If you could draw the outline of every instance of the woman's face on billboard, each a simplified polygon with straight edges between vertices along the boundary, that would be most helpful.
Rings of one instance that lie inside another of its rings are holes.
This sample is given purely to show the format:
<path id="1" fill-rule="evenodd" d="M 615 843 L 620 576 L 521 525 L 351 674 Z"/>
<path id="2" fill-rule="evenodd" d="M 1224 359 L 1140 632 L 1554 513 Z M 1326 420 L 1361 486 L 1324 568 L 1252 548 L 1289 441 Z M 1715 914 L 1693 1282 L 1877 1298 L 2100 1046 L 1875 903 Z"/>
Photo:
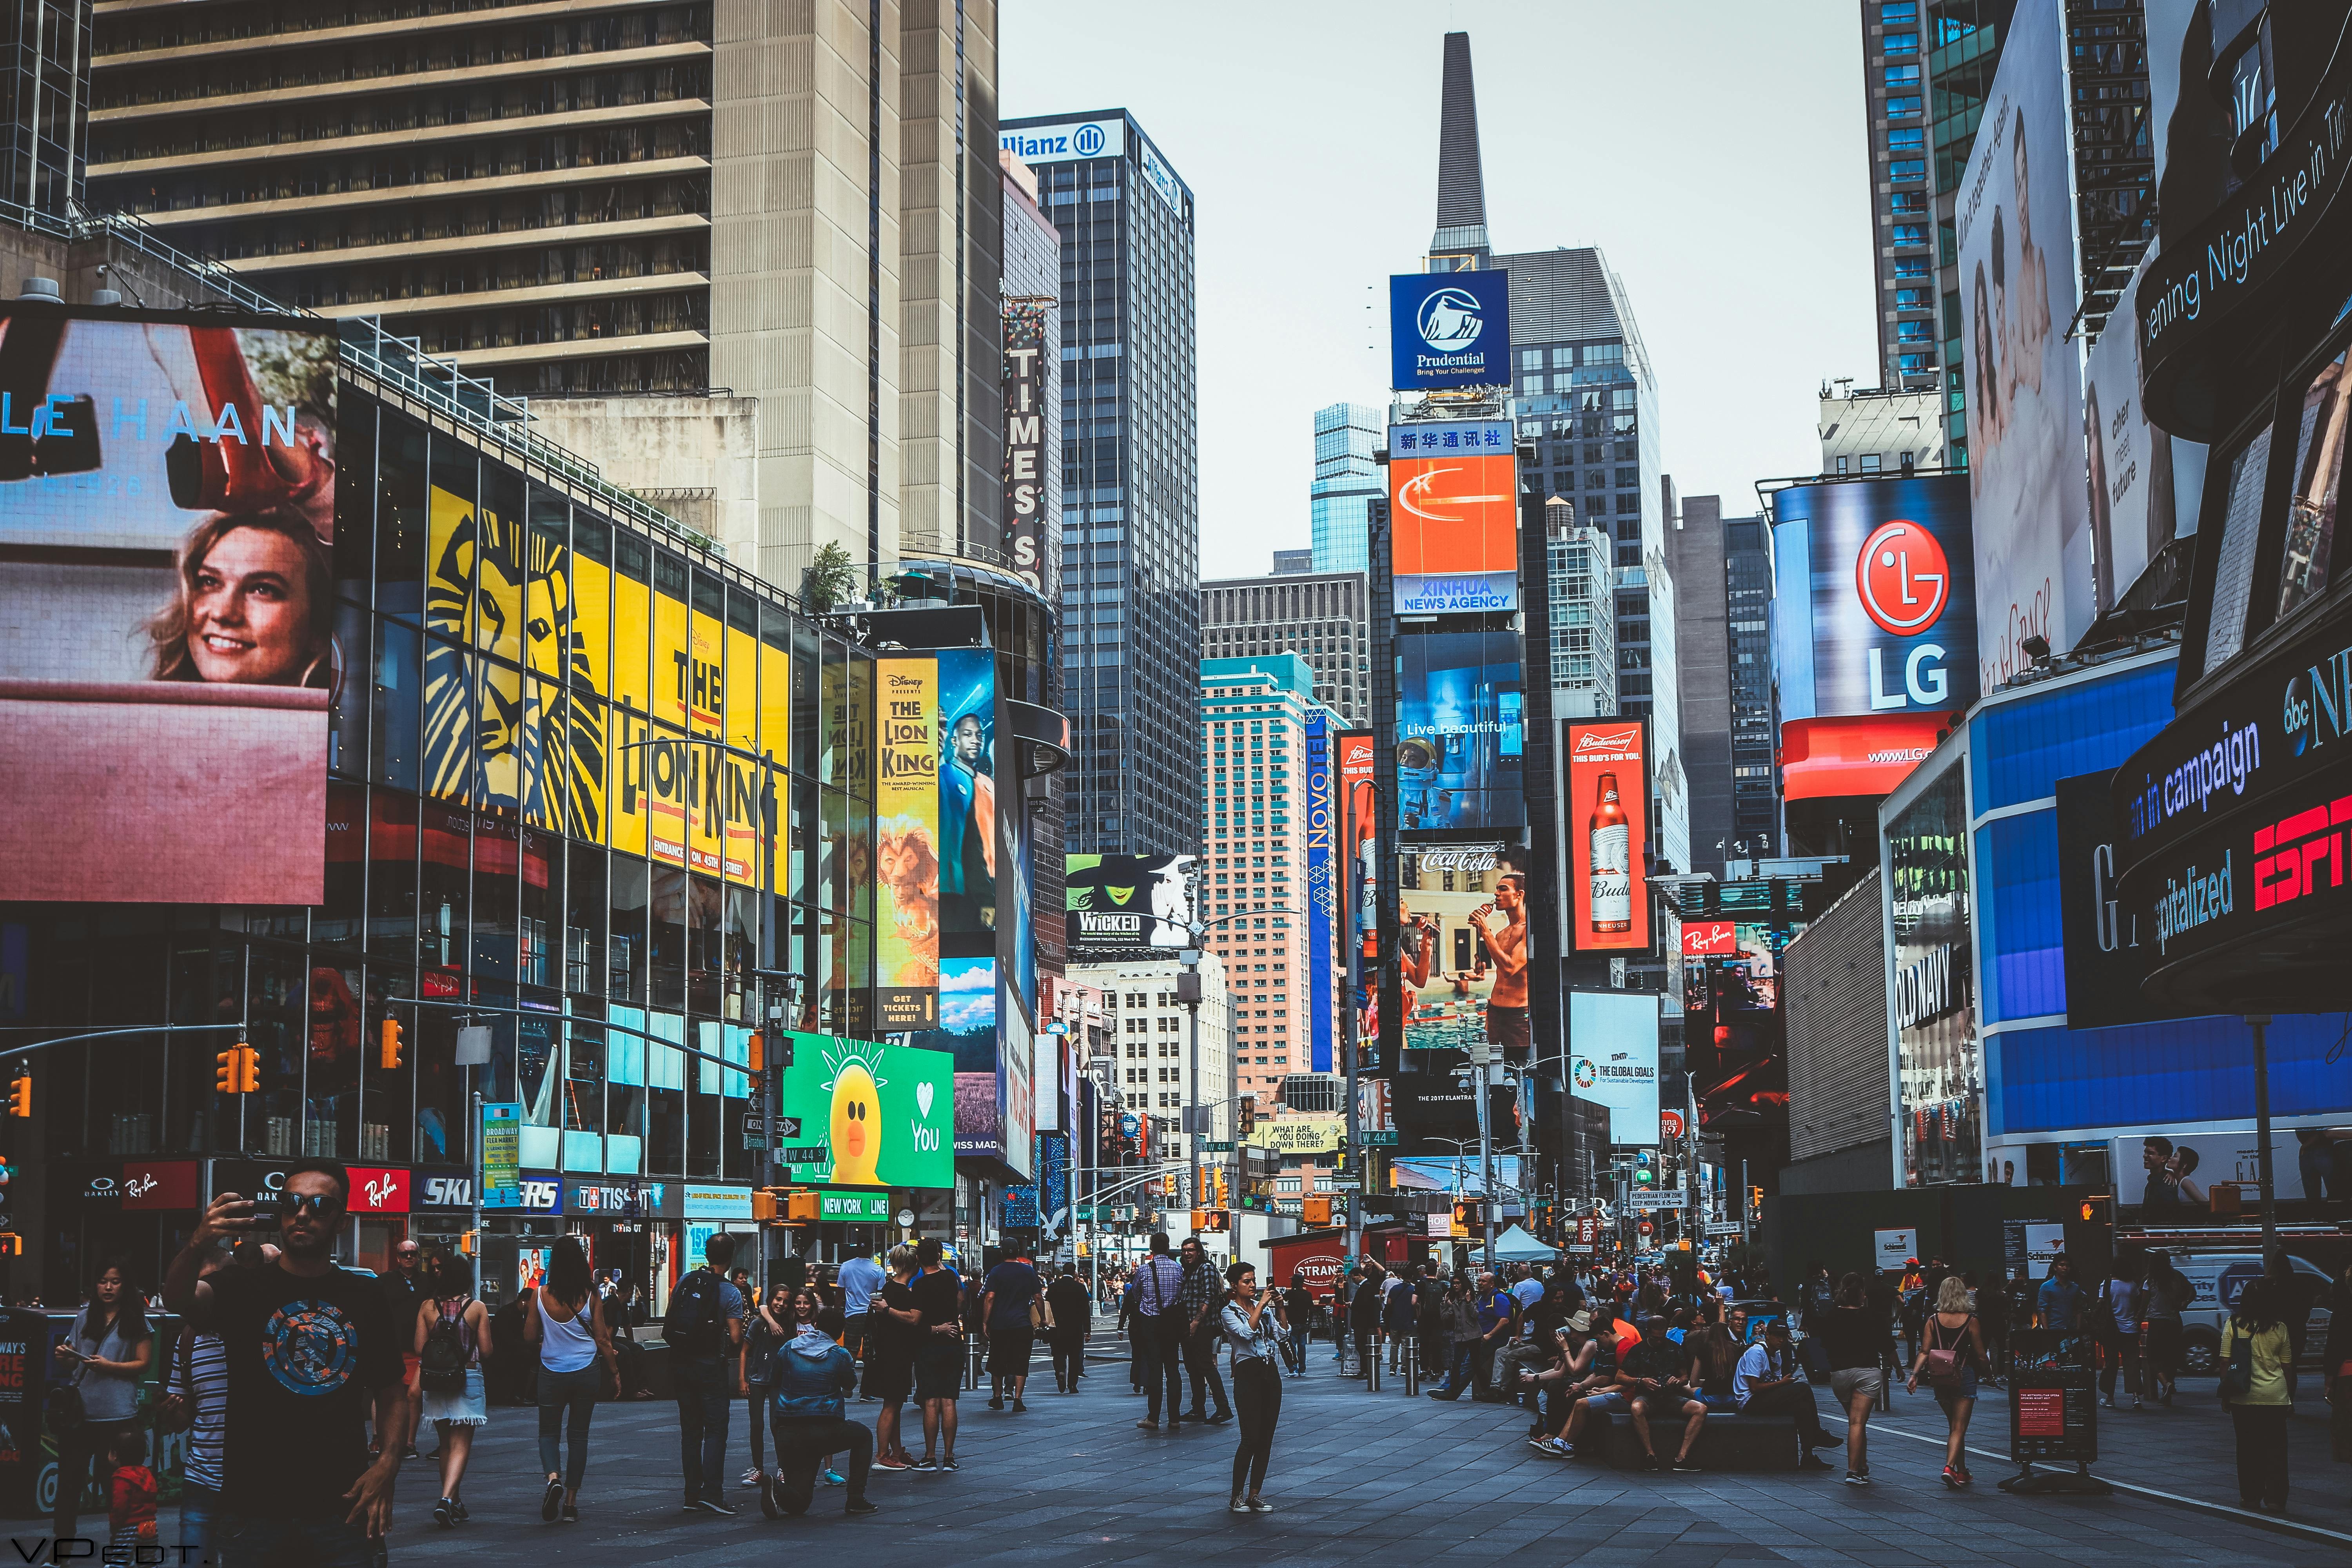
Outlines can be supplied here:
<path id="1" fill-rule="evenodd" d="M 251 528 L 234 528 L 215 542 L 194 574 L 188 637 L 191 658 L 201 679 L 206 682 L 276 685 L 299 684 L 313 656 L 309 644 L 310 619 L 304 560 L 298 543 L 278 532 Z"/>

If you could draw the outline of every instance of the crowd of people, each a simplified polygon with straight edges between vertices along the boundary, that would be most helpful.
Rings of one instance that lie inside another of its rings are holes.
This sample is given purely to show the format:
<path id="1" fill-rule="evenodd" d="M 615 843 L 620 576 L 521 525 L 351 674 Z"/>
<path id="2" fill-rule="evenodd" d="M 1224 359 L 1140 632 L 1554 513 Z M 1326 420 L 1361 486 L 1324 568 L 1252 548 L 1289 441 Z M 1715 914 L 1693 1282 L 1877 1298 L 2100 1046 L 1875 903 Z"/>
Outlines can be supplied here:
<path id="1" fill-rule="evenodd" d="M 1968 1488 L 1967 1433 L 1978 1394 L 2024 1365 L 2096 1364 L 2105 1400 L 2173 1401 L 2190 1285 L 2166 1258 L 2133 1254 L 2089 1283 L 2062 1256 L 2039 1282 L 1910 1261 L 1899 1274 L 1832 1276 L 1817 1264 L 1786 1304 L 1767 1282 L 1687 1269 L 1508 1266 L 1498 1272 L 1350 1259 L 1328 1294 L 1298 1276 L 1261 1285 L 1255 1267 L 1155 1234 L 1148 1258 L 1108 1281 L 1144 1432 L 1237 1424 L 1229 1509 L 1261 1514 L 1285 1380 L 1307 1375 L 1319 1327 L 1343 1377 L 1414 1367 L 1441 1401 L 1471 1397 L 1524 1406 L 1532 1449 L 1555 1459 L 1594 1452 L 1622 1416 L 1645 1468 L 1688 1472 L 1709 1462 L 1704 1434 L 1714 1413 L 1789 1423 L 1805 1469 L 1831 1468 L 1817 1451 L 1843 1447 L 1848 1484 L 1869 1485 L 1868 1425 L 1895 1381 L 1932 1390 L 1948 1422 L 1943 1484 Z M 289 1169 L 270 1217 L 234 1192 L 215 1197 L 167 1272 L 158 1302 L 182 1321 L 162 1344 L 145 1300 L 120 1265 L 102 1267 L 64 1341 L 46 1413 L 59 1443 L 54 1537 L 71 1540 L 92 1487 L 105 1500 L 118 1552 L 157 1541 L 157 1485 L 138 1401 L 142 1379 L 159 1383 L 154 1430 L 187 1433 L 178 1547 L 257 1568 L 356 1568 L 377 1562 L 399 1471 L 429 1425 L 437 1468 L 433 1521 L 453 1530 L 468 1520 L 463 1480 L 490 1401 L 486 1368 L 520 1366 L 537 1414 L 543 1522 L 579 1521 L 595 1407 L 627 1390 L 625 1347 L 635 1349 L 614 1280 L 593 1275 L 577 1239 L 558 1240 L 535 1282 L 496 1315 L 473 1295 L 470 1260 L 403 1241 L 383 1279 L 335 1264 L 352 1181 L 339 1163 L 314 1159 Z M 823 1268 L 788 1264 L 762 1298 L 719 1232 L 670 1290 L 661 1330 L 678 1420 L 682 1508 L 727 1516 L 729 1430 L 736 1400 L 747 1400 L 750 1466 L 739 1479 L 772 1519 L 808 1511 L 819 1483 L 843 1488 L 845 1512 L 870 1516 L 872 1472 L 954 1473 L 959 1405 L 968 1376 L 984 1376 L 990 1409 L 1023 1415 L 1041 1339 L 1060 1394 L 1078 1393 L 1097 1302 L 1072 1266 L 1043 1271 L 1017 1244 L 986 1271 L 960 1272 L 936 1238 Z M 2245 1285 L 2220 1336 L 2221 1395 L 2235 1425 L 2241 1498 L 2250 1509 L 2285 1510 L 2288 1423 L 2313 1292 L 2283 1259 Z M 2323 1371 L 2332 1401 L 2336 1370 L 2352 1358 L 2352 1268 L 2337 1281 Z M 2336 1458 L 2352 1463 L 2348 1400 L 2336 1402 Z M 1816 1398 L 1825 1386 L 1844 1432 L 1825 1429 Z"/>

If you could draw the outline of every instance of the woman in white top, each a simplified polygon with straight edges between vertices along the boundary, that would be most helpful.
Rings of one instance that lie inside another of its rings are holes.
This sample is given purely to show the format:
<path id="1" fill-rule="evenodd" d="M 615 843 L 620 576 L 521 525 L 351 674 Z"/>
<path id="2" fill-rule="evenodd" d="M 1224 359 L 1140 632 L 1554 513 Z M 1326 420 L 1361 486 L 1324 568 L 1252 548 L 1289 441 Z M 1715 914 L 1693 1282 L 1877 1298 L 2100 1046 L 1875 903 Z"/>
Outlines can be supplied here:
<path id="1" fill-rule="evenodd" d="M 1225 1272 L 1229 1288 L 1220 1319 L 1222 1335 L 1232 1349 L 1234 1395 L 1238 1417 L 1239 1445 L 1234 1459 L 1230 1513 L 1266 1513 L 1274 1510 L 1261 1496 L 1281 1400 L 1278 1348 L 1283 1329 L 1283 1310 L 1278 1292 L 1259 1292 L 1254 1265 L 1235 1261 Z"/>
<path id="2" fill-rule="evenodd" d="M 618 1394 L 617 1363 L 604 1311 L 579 1240 L 569 1237 L 559 1239 L 552 1247 L 542 1286 L 528 1293 L 524 1308 L 524 1338 L 538 1348 L 539 1452 L 548 1479 L 541 1510 L 543 1521 L 578 1522 L 577 1495 L 585 1473 L 588 1431 L 603 1379 L 598 1363 L 600 1356 Z M 569 1458 L 566 1464 L 559 1434 L 568 1439 Z"/>

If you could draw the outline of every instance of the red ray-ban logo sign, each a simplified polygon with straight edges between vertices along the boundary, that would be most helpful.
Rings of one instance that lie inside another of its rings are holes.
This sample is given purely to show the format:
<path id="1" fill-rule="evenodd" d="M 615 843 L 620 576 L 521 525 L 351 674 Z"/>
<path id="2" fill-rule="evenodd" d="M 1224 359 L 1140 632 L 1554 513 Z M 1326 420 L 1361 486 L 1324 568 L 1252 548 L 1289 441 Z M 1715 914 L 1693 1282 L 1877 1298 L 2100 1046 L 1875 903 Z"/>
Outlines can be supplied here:
<path id="1" fill-rule="evenodd" d="M 1733 921 L 1713 921 L 1687 922 L 1682 927 L 1683 952 L 1685 956 L 1733 955 L 1738 952 L 1735 925 Z"/>
<path id="2" fill-rule="evenodd" d="M 1948 600 L 1950 574 L 1945 552 L 1932 534 L 1914 521 L 1898 519 L 1886 521 L 1872 532 L 1858 555 L 1855 569 L 1857 592 L 1866 614 L 1883 630 L 1899 637 L 1925 633 L 1939 618 Z"/>

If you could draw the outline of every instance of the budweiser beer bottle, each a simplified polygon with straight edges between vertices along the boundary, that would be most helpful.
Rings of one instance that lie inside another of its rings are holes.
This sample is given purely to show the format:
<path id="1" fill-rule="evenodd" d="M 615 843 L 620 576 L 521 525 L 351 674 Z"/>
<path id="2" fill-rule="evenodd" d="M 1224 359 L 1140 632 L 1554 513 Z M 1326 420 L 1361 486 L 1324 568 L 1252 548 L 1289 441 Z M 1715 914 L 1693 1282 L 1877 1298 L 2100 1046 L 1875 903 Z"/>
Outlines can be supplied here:
<path id="1" fill-rule="evenodd" d="M 1615 773 L 1604 772 L 1598 776 L 1595 805 L 1589 821 L 1589 896 L 1591 930 L 1595 932 L 1623 932 L 1632 930 L 1631 856 L 1630 825 L 1620 803 Z"/>

